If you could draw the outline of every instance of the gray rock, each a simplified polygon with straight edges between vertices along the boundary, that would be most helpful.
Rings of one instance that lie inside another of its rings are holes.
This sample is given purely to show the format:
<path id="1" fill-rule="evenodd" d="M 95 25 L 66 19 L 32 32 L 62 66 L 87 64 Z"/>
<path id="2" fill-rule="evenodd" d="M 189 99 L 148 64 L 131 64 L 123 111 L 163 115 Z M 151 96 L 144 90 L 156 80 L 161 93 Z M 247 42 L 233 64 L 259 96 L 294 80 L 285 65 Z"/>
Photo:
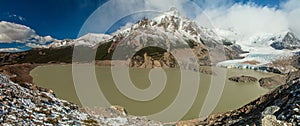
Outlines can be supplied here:
<path id="1" fill-rule="evenodd" d="M 262 126 L 279 126 L 279 122 L 276 118 L 276 116 L 272 115 L 269 115 L 265 116 L 262 120 Z"/>
<path id="2" fill-rule="evenodd" d="M 262 113 L 262 116 L 271 115 L 272 115 L 276 112 L 280 110 L 281 109 L 277 106 L 269 106 L 271 107 L 267 107 Z"/>

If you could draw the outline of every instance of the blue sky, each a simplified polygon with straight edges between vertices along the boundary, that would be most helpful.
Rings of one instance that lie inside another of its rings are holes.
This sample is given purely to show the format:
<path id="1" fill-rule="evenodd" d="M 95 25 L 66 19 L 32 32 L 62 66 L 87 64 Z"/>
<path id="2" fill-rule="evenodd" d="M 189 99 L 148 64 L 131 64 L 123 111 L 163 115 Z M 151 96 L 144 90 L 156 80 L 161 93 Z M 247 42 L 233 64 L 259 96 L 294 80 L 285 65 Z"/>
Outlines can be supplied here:
<path id="1" fill-rule="evenodd" d="M 275 7 L 278 8 L 281 2 L 287 1 L 285 0 L 234 0 L 237 2 L 241 2 L 245 3 L 249 2 L 249 1 L 257 4 L 261 6 Z"/>
<path id="2" fill-rule="evenodd" d="M 61 39 L 68 38 L 76 38 L 79 31 L 82 25 L 89 16 L 100 6 L 108 0 L 0 0 L 0 20 L 12 22 L 25 25 L 30 27 L 35 30 L 38 34 L 43 36 L 50 35 L 55 38 Z M 252 2 L 260 6 L 265 6 L 278 8 L 280 4 L 283 0 L 250 0 Z M 233 0 L 237 3 L 248 3 L 249 0 Z M 203 0 L 192 0 L 198 2 Z"/>
<path id="3" fill-rule="evenodd" d="M 41 0 L 0 0 L 0 20 L 3 20 L 23 24 L 30 27 L 35 30 L 38 34 L 43 35 L 50 35 L 56 38 L 72 38 L 77 37 L 77 33 L 80 29 L 80 27 L 92 12 L 100 5 L 106 1 L 100 0 Z M 18 18 L 19 16 L 23 18 L 23 21 Z"/>

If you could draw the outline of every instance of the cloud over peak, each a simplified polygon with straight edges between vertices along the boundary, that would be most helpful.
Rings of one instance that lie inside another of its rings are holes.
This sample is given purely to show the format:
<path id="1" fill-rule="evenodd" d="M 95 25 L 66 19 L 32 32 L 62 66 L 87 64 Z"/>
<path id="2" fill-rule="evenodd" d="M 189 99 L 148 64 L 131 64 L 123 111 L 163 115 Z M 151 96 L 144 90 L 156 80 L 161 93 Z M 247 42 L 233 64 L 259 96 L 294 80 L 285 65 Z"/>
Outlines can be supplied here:
<path id="1" fill-rule="evenodd" d="M 295 33 L 299 38 L 300 34 L 300 0 L 289 0 L 280 4 L 279 8 L 264 6 L 260 6 L 254 3 L 249 3 L 245 4 L 237 3 L 230 6 L 226 4 L 220 5 L 217 7 L 205 9 L 204 12 L 205 16 L 207 16 L 212 20 L 210 20 L 215 27 L 223 29 L 233 29 L 246 37 L 252 36 L 256 34 L 265 33 L 276 33 L 284 31 L 291 31 Z M 201 25 L 201 17 L 203 17 L 203 13 L 202 15 L 197 15 L 199 16 L 196 20 L 200 21 Z"/>
<path id="2" fill-rule="evenodd" d="M 18 24 L 8 22 L 4 21 L 1 21 L 0 24 L 0 41 L 3 42 L 23 41 L 24 41 L 34 36 L 36 36 L 35 31 L 26 26 Z"/>
<path id="3" fill-rule="evenodd" d="M 85 35 L 89 31 L 103 33 L 115 22 L 130 14 L 133 12 L 139 12 L 143 10 L 152 10 L 160 12 L 166 11 L 172 7 L 176 7 L 182 15 L 186 16 L 196 21 L 200 25 L 211 28 L 231 29 L 245 37 L 252 36 L 256 34 L 267 33 L 275 33 L 287 31 L 290 31 L 294 33 L 298 36 L 300 36 L 300 0 L 286 0 L 281 3 L 277 3 L 273 6 L 269 6 L 273 3 L 267 4 L 265 2 L 261 2 L 265 4 L 259 4 L 252 2 L 236 2 L 236 0 L 162 0 L 128 0 L 124 1 L 114 0 L 110 0 L 105 5 L 101 6 L 102 10 L 98 9 L 96 13 L 85 24 L 82 31 Z M 93 22 L 101 22 L 101 26 L 97 23 Z M 110 7 L 114 5 L 114 9 Z M 99 17 L 105 17 L 100 19 Z"/>

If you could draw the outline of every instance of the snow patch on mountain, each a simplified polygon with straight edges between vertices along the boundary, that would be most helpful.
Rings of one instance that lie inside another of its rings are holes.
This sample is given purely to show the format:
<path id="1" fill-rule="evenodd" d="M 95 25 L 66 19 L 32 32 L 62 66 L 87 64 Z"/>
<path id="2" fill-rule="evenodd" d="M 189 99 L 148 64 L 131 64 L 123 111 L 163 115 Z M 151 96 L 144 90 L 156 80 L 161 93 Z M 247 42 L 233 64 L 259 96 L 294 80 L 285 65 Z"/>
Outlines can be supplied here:
<path id="1" fill-rule="evenodd" d="M 152 19 L 154 22 L 151 24 L 154 26 L 162 27 L 166 32 L 176 32 L 188 38 L 190 38 L 195 41 L 200 42 L 201 40 L 206 41 L 218 41 L 222 39 L 222 38 L 217 35 L 213 30 L 203 27 L 199 26 L 195 21 L 191 20 L 188 18 L 180 15 L 179 11 L 175 8 L 171 8 L 170 10 Z"/>
<path id="2" fill-rule="evenodd" d="M 73 39 L 57 40 L 45 47 L 43 48 L 55 48 L 68 46 L 72 46 L 76 45 L 77 46 L 81 45 L 84 46 L 93 47 L 103 42 L 106 42 L 112 38 L 112 36 L 105 34 L 101 34 L 89 33 L 76 39 L 75 40 Z"/>
<path id="3" fill-rule="evenodd" d="M 127 36 L 132 31 L 142 27 L 147 28 L 152 27 L 150 28 L 156 29 L 160 31 L 165 32 L 179 36 L 180 34 L 180 37 L 193 40 L 197 42 L 201 42 L 201 40 L 202 40 L 206 41 L 211 40 L 215 42 L 221 40 L 222 38 L 216 34 L 213 30 L 203 27 L 200 26 L 195 22 L 186 17 L 180 15 L 180 12 L 174 7 L 169 10 L 163 13 L 152 19 L 143 19 L 136 23 L 121 29 L 112 34 L 112 35 L 116 35 Z M 150 24 L 147 24 L 149 20 Z"/>
<path id="4" fill-rule="evenodd" d="M 251 37 L 246 37 L 233 31 L 234 30 L 226 30 L 216 29 L 217 34 L 229 40 L 233 41 L 237 44 L 240 45 L 243 50 L 248 52 L 249 53 L 242 54 L 243 59 L 230 60 L 221 62 L 216 65 L 218 66 L 230 68 L 238 68 L 257 69 L 257 68 L 281 59 L 285 59 L 294 55 L 296 51 L 297 53 L 300 49 L 295 48 L 300 47 L 300 43 L 295 43 L 299 41 L 299 39 L 295 38 L 291 32 L 287 31 L 277 33 L 273 34 L 269 33 L 260 33 L 255 35 Z M 273 46 L 271 46 L 275 43 L 280 43 L 285 47 L 293 47 L 293 49 L 289 48 L 282 48 L 280 49 Z"/>
<path id="5" fill-rule="evenodd" d="M 89 33 L 77 39 L 76 40 L 76 45 L 86 45 L 91 47 L 95 46 L 101 42 L 106 42 L 104 41 L 108 40 L 112 38 L 112 36 L 105 34 L 101 34 Z"/>

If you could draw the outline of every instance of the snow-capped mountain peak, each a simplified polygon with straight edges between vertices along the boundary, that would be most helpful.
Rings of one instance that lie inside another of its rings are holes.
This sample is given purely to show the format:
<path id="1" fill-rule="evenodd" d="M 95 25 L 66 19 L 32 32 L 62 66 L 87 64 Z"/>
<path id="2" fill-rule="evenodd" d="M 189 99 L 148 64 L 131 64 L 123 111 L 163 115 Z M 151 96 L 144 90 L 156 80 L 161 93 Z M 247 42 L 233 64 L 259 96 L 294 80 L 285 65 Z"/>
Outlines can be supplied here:
<path id="1" fill-rule="evenodd" d="M 87 45 L 91 47 L 92 47 L 100 43 L 101 42 L 106 42 L 104 41 L 108 40 L 112 38 L 112 36 L 105 34 L 101 34 L 89 33 L 77 39 L 76 40 L 76 45 Z"/>
<path id="2" fill-rule="evenodd" d="M 157 22 L 161 22 L 162 19 L 167 17 L 171 18 L 171 17 L 186 18 L 181 16 L 179 11 L 174 7 L 173 7 L 168 10 L 169 11 L 164 12 L 161 14 L 153 18 L 152 20 Z"/>
<path id="3" fill-rule="evenodd" d="M 193 40 L 200 43 L 202 40 L 205 41 L 211 41 L 216 42 L 216 40 L 220 40 L 221 39 L 213 30 L 203 27 L 199 26 L 196 22 L 186 17 L 182 16 L 178 10 L 174 7 L 172 7 L 172 8 L 165 12 L 157 16 L 152 19 L 143 19 L 132 25 L 131 28 L 121 31 L 116 32 L 118 33 L 114 33 L 115 35 L 121 33 L 124 37 L 128 33 L 135 30 L 136 29 L 143 28 L 148 27 L 146 28 L 151 28 L 162 31 L 163 32 L 167 32 L 175 35 L 179 35 L 183 38 L 185 38 Z"/>
<path id="4" fill-rule="evenodd" d="M 99 34 L 93 33 L 89 33 L 85 35 L 78 38 L 77 40 L 82 40 L 97 41 L 101 41 L 106 40 L 111 38 L 111 36 L 106 34 Z"/>
<path id="5" fill-rule="evenodd" d="M 81 38 L 75 39 L 79 42 L 82 41 L 87 42 L 98 43 L 112 38 L 112 36 L 105 34 L 103 34 L 89 33 L 85 35 L 80 37 Z"/>
<path id="6" fill-rule="evenodd" d="M 93 47 L 102 42 L 106 42 L 106 41 L 111 39 L 112 37 L 112 36 L 105 34 L 87 33 L 89 34 L 87 34 L 76 39 L 72 39 L 58 40 L 55 41 L 48 46 L 46 47 L 49 48 L 54 48 L 66 46 L 81 45 L 91 47 Z"/>
<path id="7" fill-rule="evenodd" d="M 293 50 L 298 48 L 299 50 L 300 46 L 300 42 L 299 38 L 298 38 L 291 32 L 284 32 L 286 33 L 282 34 L 276 38 L 276 37 L 270 39 L 273 41 L 274 41 L 271 45 L 273 48 L 281 50 L 284 49 Z"/>
<path id="8" fill-rule="evenodd" d="M 178 11 L 176 7 L 171 7 L 168 11 L 164 12 L 164 15 L 175 16 L 179 17 L 180 16 L 180 12 Z"/>

